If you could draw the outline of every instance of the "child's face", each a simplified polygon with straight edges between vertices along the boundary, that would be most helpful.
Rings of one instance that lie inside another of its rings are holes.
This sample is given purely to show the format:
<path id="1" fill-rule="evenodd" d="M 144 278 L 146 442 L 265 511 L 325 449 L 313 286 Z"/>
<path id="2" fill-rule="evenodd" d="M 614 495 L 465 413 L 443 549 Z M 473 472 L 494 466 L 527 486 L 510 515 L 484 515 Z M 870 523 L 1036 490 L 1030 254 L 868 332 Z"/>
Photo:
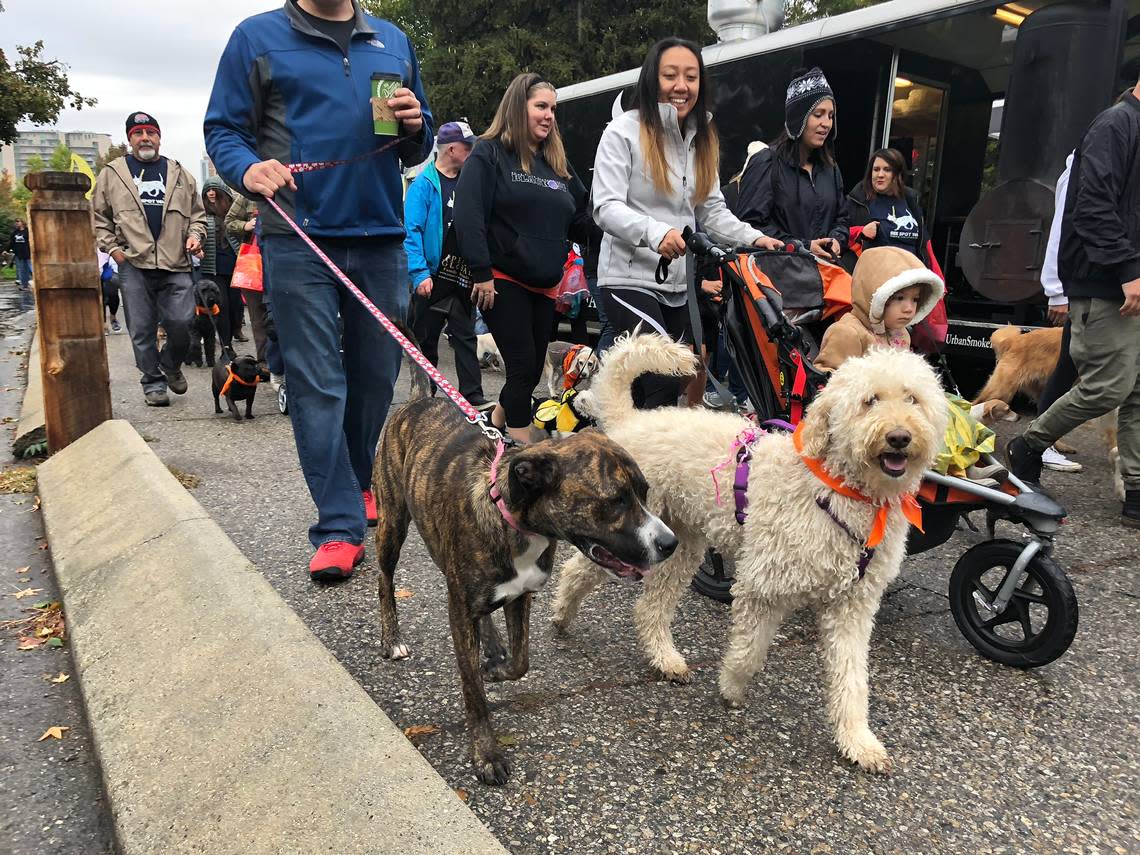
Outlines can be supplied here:
<path id="1" fill-rule="evenodd" d="M 895 293 L 888 301 L 884 310 L 883 320 L 884 326 L 888 331 L 896 331 L 907 327 L 913 320 L 917 312 L 921 291 L 920 286 L 910 286 Z"/>

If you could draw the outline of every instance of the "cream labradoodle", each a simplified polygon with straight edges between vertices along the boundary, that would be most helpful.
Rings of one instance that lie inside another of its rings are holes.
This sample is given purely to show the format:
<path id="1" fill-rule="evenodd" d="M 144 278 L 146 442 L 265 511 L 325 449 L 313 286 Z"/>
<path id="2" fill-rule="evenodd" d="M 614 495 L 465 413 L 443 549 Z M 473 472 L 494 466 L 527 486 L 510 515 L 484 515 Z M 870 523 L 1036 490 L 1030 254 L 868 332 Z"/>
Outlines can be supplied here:
<path id="1" fill-rule="evenodd" d="M 743 704 L 749 679 L 763 668 L 772 637 L 789 611 L 811 604 L 817 612 L 826 673 L 828 712 L 841 753 L 868 771 L 884 772 L 890 769 L 889 754 L 868 726 L 868 646 L 882 591 L 899 574 L 909 524 L 900 506 L 902 497 L 914 491 L 937 452 L 946 426 L 946 401 L 933 371 L 917 354 L 879 349 L 844 363 L 809 409 L 797 437 L 779 433 L 761 434 L 753 441 L 745 523 L 736 520 L 732 486 L 735 469 L 734 442 L 754 425 L 740 416 L 711 410 L 672 408 L 642 411 L 634 409 L 629 384 L 642 373 L 690 374 L 696 365 L 689 349 L 654 335 L 625 338 L 609 351 L 593 383 L 591 407 L 608 434 L 631 453 L 650 483 L 650 502 L 681 541 L 676 551 L 647 578 L 633 616 L 638 635 L 652 665 L 673 681 L 689 681 L 689 667 L 672 642 L 671 625 L 677 604 L 709 545 L 736 562 L 731 632 L 718 679 L 721 697 L 731 707 Z M 562 566 L 552 615 L 557 629 L 567 628 L 584 597 L 605 578 L 591 564 L 574 556 Z M 858 566 L 877 517 L 886 524 L 863 574 Z M 824 477 L 864 496 L 852 499 L 827 486 L 804 461 L 816 458 Z M 721 502 L 712 473 L 716 468 Z"/>

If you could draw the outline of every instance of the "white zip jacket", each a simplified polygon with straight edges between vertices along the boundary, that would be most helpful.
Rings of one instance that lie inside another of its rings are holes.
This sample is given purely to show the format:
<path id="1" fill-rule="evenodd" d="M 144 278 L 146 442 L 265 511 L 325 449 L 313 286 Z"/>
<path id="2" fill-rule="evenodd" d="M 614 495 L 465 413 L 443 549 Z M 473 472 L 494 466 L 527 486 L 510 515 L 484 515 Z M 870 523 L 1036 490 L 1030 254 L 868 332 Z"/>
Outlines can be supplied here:
<path id="1" fill-rule="evenodd" d="M 661 258 L 656 249 L 670 229 L 695 228 L 697 222 L 716 241 L 748 246 L 764 234 L 736 218 L 728 209 L 718 184 L 704 200 L 695 207 L 692 200 L 695 190 L 695 121 L 688 121 L 682 138 L 674 105 L 660 102 L 659 107 L 665 130 L 665 156 L 671 172 L 672 191 L 664 196 L 655 188 L 641 150 L 638 112 L 629 110 L 613 120 L 605 129 L 596 154 L 592 191 L 594 220 L 605 232 L 599 254 L 598 281 L 601 287 L 634 286 L 673 294 L 687 291 L 686 263 L 672 262 L 665 283 L 657 284 L 654 276 Z M 685 259 L 691 263 L 691 252 Z"/>
<path id="2" fill-rule="evenodd" d="M 1074 154 L 1070 153 L 1067 157 L 1064 170 L 1058 178 L 1055 190 L 1055 210 L 1048 236 L 1046 250 L 1041 270 L 1040 279 L 1049 306 L 1068 305 L 1068 299 L 1064 293 L 1058 270 L 1058 257 L 1065 202 Z"/>

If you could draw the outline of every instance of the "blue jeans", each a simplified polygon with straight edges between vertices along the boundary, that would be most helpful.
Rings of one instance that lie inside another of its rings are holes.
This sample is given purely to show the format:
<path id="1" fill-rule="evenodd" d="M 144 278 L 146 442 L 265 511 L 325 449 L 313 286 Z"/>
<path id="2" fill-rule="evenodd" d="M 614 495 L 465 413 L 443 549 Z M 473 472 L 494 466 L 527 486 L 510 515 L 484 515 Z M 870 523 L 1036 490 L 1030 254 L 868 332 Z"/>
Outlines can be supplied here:
<path id="1" fill-rule="evenodd" d="M 30 259 L 15 258 L 16 281 L 19 286 L 23 287 L 27 287 L 32 279 L 32 265 Z"/>
<path id="2" fill-rule="evenodd" d="M 190 323 L 194 316 L 195 300 L 190 273 L 137 268 L 125 261 L 119 267 L 120 290 L 125 317 L 144 393 L 167 390 L 166 375 L 180 372 L 190 344 Z M 160 351 L 157 346 L 156 333 L 160 323 L 166 332 L 166 342 Z"/>
<path id="3" fill-rule="evenodd" d="M 361 545 L 367 528 L 361 490 L 370 489 L 372 467 L 379 434 L 389 408 L 400 366 L 401 348 L 300 239 L 291 235 L 268 235 L 262 243 L 267 291 L 272 301 L 278 343 L 288 374 L 289 411 L 301 467 L 319 516 L 308 532 L 314 547 L 333 540 Z M 322 249 L 388 318 L 403 320 L 408 308 L 407 263 L 401 239 L 362 238 L 317 240 Z M 338 328 L 338 314 L 343 322 L 343 341 Z"/>

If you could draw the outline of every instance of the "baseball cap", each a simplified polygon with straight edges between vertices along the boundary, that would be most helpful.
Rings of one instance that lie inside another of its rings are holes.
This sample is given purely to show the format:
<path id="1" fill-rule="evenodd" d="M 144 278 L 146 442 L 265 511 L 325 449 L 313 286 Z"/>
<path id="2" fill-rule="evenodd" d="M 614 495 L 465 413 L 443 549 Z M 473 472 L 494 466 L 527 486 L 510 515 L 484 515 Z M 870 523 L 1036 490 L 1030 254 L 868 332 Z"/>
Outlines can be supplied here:
<path id="1" fill-rule="evenodd" d="M 436 138 L 436 144 L 441 145 L 458 142 L 472 145 L 476 142 L 476 138 L 467 122 L 458 121 L 445 123 L 439 128 Z"/>

